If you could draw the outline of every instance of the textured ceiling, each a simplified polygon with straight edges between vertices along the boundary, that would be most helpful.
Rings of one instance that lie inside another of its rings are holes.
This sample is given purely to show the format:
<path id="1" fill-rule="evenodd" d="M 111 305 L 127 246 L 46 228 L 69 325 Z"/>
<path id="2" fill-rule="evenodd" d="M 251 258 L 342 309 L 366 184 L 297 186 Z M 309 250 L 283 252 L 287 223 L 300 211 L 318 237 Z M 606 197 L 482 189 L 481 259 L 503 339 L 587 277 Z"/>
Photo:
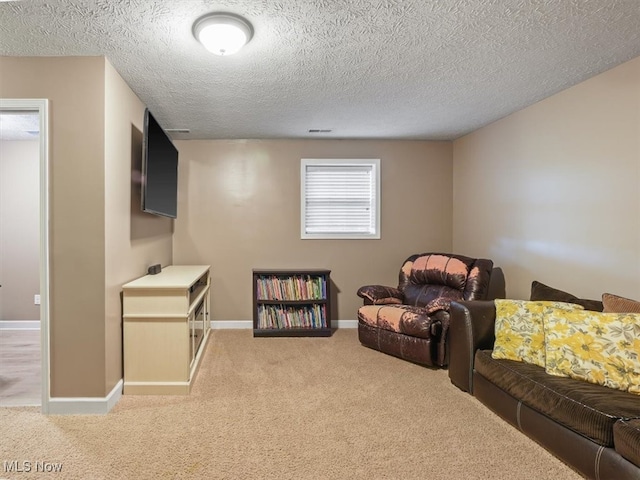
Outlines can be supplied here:
<path id="1" fill-rule="evenodd" d="M 454 139 L 590 77 L 640 55 L 640 0 L 104 0 L 28 0 L 0 3 L 0 56 L 105 55 L 166 129 L 189 129 L 191 134 L 173 134 L 174 138 L 357 138 Z M 215 11 L 226 11 L 242 15 L 252 23 L 255 33 L 251 42 L 235 56 L 219 57 L 207 52 L 192 36 L 192 23 L 203 14 Z M 310 129 L 332 129 L 329 133 L 309 134 Z"/>

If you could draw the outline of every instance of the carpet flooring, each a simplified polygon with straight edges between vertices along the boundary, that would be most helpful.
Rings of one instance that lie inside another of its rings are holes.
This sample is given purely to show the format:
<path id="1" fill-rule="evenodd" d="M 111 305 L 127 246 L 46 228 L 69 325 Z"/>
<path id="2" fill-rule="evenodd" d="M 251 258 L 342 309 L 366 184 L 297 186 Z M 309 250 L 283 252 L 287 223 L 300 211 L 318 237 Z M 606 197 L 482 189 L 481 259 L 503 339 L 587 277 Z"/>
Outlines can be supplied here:
<path id="1" fill-rule="evenodd" d="M 0 478 L 32 478 L 38 461 L 60 467 L 59 473 L 41 473 L 42 478 L 77 479 L 349 479 L 443 479 L 574 480 L 582 477 L 527 437 L 497 417 L 474 398 L 450 384 L 446 371 L 424 368 L 361 346 L 355 329 L 339 329 L 329 338 L 253 338 L 251 330 L 213 330 L 190 396 L 124 396 L 109 414 L 92 416 L 45 416 L 33 407 L 0 408 Z M 6 473 L 6 467 L 19 465 L 30 461 L 32 473 Z"/>

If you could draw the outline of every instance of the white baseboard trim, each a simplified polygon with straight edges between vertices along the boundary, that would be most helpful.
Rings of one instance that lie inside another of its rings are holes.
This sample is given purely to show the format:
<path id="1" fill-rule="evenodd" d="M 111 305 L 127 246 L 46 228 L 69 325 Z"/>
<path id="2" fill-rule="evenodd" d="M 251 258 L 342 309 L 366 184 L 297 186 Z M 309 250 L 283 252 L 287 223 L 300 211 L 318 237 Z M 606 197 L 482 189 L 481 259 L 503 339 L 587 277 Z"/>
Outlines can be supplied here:
<path id="1" fill-rule="evenodd" d="M 218 320 L 211 320 L 211 328 L 215 330 L 218 329 L 253 329 L 253 322 L 250 320 L 234 320 L 230 321 Z M 333 320 L 331 323 L 332 328 L 357 328 L 357 320 Z"/>
<path id="2" fill-rule="evenodd" d="M 123 379 L 120 380 L 106 397 L 55 397 L 50 399 L 48 405 L 49 405 L 48 414 L 55 415 L 84 415 L 82 414 L 96 415 L 107 414 L 116 404 L 120 399 L 122 395 L 123 385 Z"/>
<path id="3" fill-rule="evenodd" d="M 40 320 L 0 320 L 0 330 L 40 330 Z"/>
<path id="4" fill-rule="evenodd" d="M 250 320 L 235 320 L 231 321 L 215 320 L 211 320 L 211 329 L 253 329 L 253 322 Z"/>
<path id="5" fill-rule="evenodd" d="M 346 329 L 357 328 L 358 321 L 356 320 L 334 320 L 330 323 L 332 323 L 332 328 L 338 328 L 336 329 L 344 328 Z"/>

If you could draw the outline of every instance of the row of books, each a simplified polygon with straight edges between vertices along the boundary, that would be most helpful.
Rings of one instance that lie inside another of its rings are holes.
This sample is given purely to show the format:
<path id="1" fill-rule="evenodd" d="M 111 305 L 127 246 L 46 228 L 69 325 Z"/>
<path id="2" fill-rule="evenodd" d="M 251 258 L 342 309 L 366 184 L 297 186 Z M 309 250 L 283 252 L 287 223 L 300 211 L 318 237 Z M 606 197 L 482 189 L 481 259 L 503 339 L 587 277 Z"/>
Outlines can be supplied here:
<path id="1" fill-rule="evenodd" d="M 296 328 L 326 328 L 326 316 L 325 305 L 320 305 L 316 304 L 307 308 L 284 307 L 273 305 L 262 305 L 258 306 L 258 329 L 273 329 Z"/>
<path id="2" fill-rule="evenodd" d="M 260 300 L 314 300 L 326 298 L 326 279 L 322 276 L 303 275 L 287 277 L 275 276 L 260 276 L 256 278 L 257 285 L 257 298 Z"/>

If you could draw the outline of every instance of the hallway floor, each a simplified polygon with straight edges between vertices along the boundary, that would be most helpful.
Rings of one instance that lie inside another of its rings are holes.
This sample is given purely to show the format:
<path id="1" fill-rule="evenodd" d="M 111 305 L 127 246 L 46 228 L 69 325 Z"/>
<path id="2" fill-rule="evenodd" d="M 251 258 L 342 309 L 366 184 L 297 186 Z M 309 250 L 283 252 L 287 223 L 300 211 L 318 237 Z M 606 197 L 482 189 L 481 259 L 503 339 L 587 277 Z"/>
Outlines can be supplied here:
<path id="1" fill-rule="evenodd" d="M 0 332 L 0 407 L 9 406 L 41 406 L 41 361 L 40 330 L 2 330 Z"/>

